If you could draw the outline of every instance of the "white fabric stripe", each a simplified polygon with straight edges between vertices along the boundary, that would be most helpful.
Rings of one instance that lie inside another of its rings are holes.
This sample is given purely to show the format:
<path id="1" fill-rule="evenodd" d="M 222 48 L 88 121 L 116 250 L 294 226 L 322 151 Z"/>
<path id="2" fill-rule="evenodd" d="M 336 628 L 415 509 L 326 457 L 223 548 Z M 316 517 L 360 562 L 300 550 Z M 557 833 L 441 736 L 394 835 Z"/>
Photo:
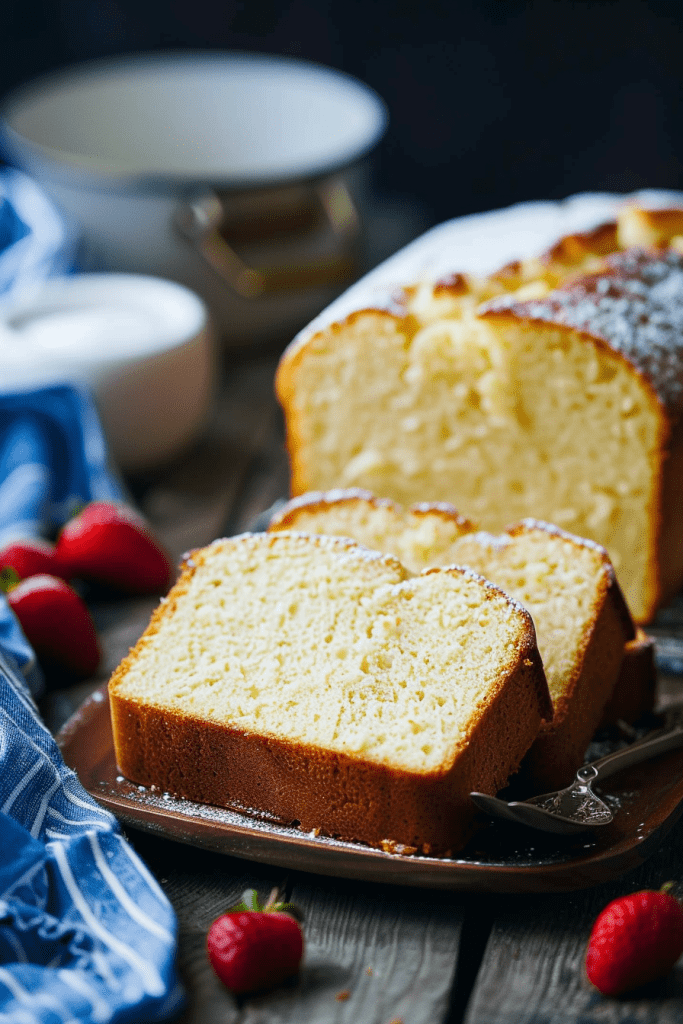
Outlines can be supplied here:
<path id="1" fill-rule="evenodd" d="M 88 826 L 99 827 L 103 823 L 99 820 L 86 820 L 71 819 L 66 817 L 53 807 L 49 807 L 47 810 L 47 816 L 56 818 L 60 821 L 66 824 L 80 826 L 84 827 Z"/>
<path id="2" fill-rule="evenodd" d="M 121 991 L 123 986 L 114 974 L 109 962 L 108 958 L 100 949 L 93 949 L 91 956 L 95 972 L 105 979 L 108 988 L 115 992 Z"/>
<path id="3" fill-rule="evenodd" d="M 30 1005 L 32 1001 L 29 994 L 16 980 L 9 971 L 0 966 L 0 982 L 4 983 L 14 997 L 22 1003 Z"/>
<path id="4" fill-rule="evenodd" d="M 112 1018 L 112 1008 L 87 981 L 83 974 L 75 970 L 60 969 L 56 972 L 63 982 L 72 988 L 89 1001 L 92 1007 L 92 1020 L 97 1024 L 102 1024 Z"/>
<path id="5" fill-rule="evenodd" d="M 49 477 L 49 469 L 45 464 L 38 462 L 24 463 L 19 465 L 4 479 L 0 489 L 0 501 L 4 498 L 5 492 L 15 493 L 35 483 L 41 483 Z"/>
<path id="6" fill-rule="evenodd" d="M 116 838 L 122 850 L 127 856 L 137 871 L 147 882 L 151 890 L 161 899 L 166 903 L 168 898 L 154 876 L 151 873 L 144 862 L 138 858 L 125 839 L 120 834 L 116 834 Z"/>
<path id="7" fill-rule="evenodd" d="M 92 931 L 96 935 L 111 949 L 124 959 L 138 974 L 147 993 L 153 996 L 159 996 L 164 993 L 165 987 L 160 975 L 153 963 L 140 957 L 135 951 L 112 935 L 98 921 L 77 885 L 73 875 L 64 850 L 60 842 L 49 843 L 65 884 L 76 908 Z"/>
<path id="8" fill-rule="evenodd" d="M 18 962 L 23 963 L 28 963 L 29 961 L 25 950 L 18 938 L 13 932 L 8 929 L 5 929 L 4 939 L 11 945 L 15 952 Z"/>
<path id="9" fill-rule="evenodd" d="M 23 884 L 28 884 L 33 877 L 44 867 L 44 862 L 40 862 L 32 865 L 17 879 L 13 883 L 6 891 L 0 894 L 0 899 L 9 899 L 14 892 Z"/>
<path id="10" fill-rule="evenodd" d="M 33 837 L 37 838 L 43 823 L 45 816 L 46 810 L 50 800 L 61 784 L 61 780 L 58 778 L 44 795 L 30 831 Z"/>
<path id="11" fill-rule="evenodd" d="M 12 675 L 5 661 L 2 657 L 2 652 L 0 649 L 0 667 L 6 678 L 3 680 L 10 689 L 13 697 L 17 697 L 23 706 L 32 716 L 36 717 L 36 706 L 26 697 L 21 688 L 8 683 L 8 679 Z M 18 728 L 21 735 L 28 738 L 28 734 L 19 728 L 18 723 L 3 708 L 2 712 L 5 718 L 9 720 L 13 728 Z M 35 718 L 35 723 L 39 730 L 48 735 L 48 730 L 38 718 Z"/>
<path id="12" fill-rule="evenodd" d="M 114 824 L 115 820 L 112 814 L 100 807 L 93 801 L 84 800 L 70 791 L 68 787 L 70 780 L 69 776 L 62 779 L 57 768 L 49 756 L 34 740 L 29 734 L 22 729 L 18 729 L 26 744 L 34 750 L 39 758 L 39 762 L 9 796 L 7 801 L 1 809 L 5 811 L 14 801 L 34 773 L 44 764 L 53 774 L 63 787 L 62 791 L 63 795 L 70 803 L 92 812 L 95 811 L 102 814 L 101 827 L 106 828 Z M 17 724 L 4 708 L 0 708 L 0 714 L 9 721 L 12 729 L 17 729 Z M 52 736 L 36 717 L 36 722 L 48 736 Z M 35 717 L 35 710 L 27 702 L 23 702 Z M 15 688 L 14 693 L 19 693 Z"/>
<path id="13" fill-rule="evenodd" d="M 46 828 L 45 831 L 45 835 L 50 839 L 58 840 L 62 840 L 71 838 L 70 833 L 58 831 L 54 829 Z"/>
<path id="14" fill-rule="evenodd" d="M 63 785 L 63 795 L 69 802 L 92 812 L 96 811 L 102 815 L 101 823 L 103 827 L 114 824 L 115 818 L 111 813 L 100 807 L 92 800 L 83 799 L 69 790 L 69 783 L 77 781 L 75 774 L 71 773 L 61 780 Z M 59 772 L 49 756 L 34 740 L 26 731 L 19 728 L 16 721 L 8 714 L 4 708 L 0 708 L 0 714 L 9 721 L 12 730 L 17 730 L 29 746 L 33 748 L 40 759 L 53 773 L 55 777 L 60 778 Z M 34 717 L 34 724 L 40 727 L 45 734 L 52 738 L 48 730 L 36 716 L 35 708 L 28 702 L 18 690 L 13 688 L 13 693 L 21 698 L 22 702 Z"/>
<path id="15" fill-rule="evenodd" d="M 70 1016 L 65 1018 L 64 1013 L 66 1008 L 53 996 L 46 993 L 31 993 L 21 985 L 13 975 L 2 967 L 0 967 L 0 979 L 6 986 L 17 1000 L 23 1004 L 35 1008 L 41 1005 L 49 1008 L 60 1017 L 64 1024 L 71 1024 L 75 1020 Z"/>
<path id="16" fill-rule="evenodd" d="M 7 714 L 4 708 L 0 708 L 0 713 L 9 723 L 9 730 L 18 732 L 24 739 L 27 745 L 35 751 L 40 763 L 45 765 L 45 767 L 50 769 L 55 778 L 59 778 L 59 772 L 49 756 L 36 741 L 31 734 L 24 729 L 20 728 L 11 716 Z M 27 708 L 33 716 L 36 716 L 36 709 L 30 705 L 30 703 L 22 697 Z M 51 736 L 47 729 L 35 719 L 47 736 Z M 17 689 L 13 689 L 13 693 L 21 695 Z M 102 811 L 103 814 L 107 812 Z"/>
<path id="17" fill-rule="evenodd" d="M 103 854 L 96 834 L 89 831 L 87 835 L 93 854 L 98 869 L 123 908 L 133 920 L 137 921 L 142 927 L 151 932 L 170 945 L 174 943 L 174 937 L 168 930 L 151 918 L 135 904 L 117 877 L 111 870 Z"/>
<path id="18" fill-rule="evenodd" d="M 64 795 L 70 803 L 91 811 L 99 811 L 102 815 L 102 824 L 105 828 L 109 822 L 113 823 L 115 819 L 112 814 L 99 807 L 93 803 L 82 799 L 75 794 L 69 791 L 66 787 L 66 780 L 65 783 Z"/>
<path id="19" fill-rule="evenodd" d="M 7 813 L 23 790 L 25 789 L 30 781 L 43 766 L 43 760 L 36 762 L 28 773 L 20 781 L 10 793 L 7 799 L 1 809 L 4 813 Z"/>

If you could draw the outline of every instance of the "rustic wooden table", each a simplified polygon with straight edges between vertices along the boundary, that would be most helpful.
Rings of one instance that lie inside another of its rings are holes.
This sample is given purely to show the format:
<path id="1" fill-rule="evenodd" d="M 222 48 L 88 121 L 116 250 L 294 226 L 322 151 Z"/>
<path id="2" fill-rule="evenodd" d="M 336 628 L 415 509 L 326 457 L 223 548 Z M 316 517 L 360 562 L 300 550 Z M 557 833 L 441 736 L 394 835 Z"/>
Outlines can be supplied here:
<path id="1" fill-rule="evenodd" d="M 683 895 L 683 820 L 643 866 L 612 882 L 571 893 L 532 895 L 460 893 L 365 883 L 279 869 L 195 848 L 127 827 L 128 838 L 153 871 L 175 907 L 179 922 L 179 969 L 187 989 L 188 1004 L 178 1024 L 297 1024 L 353 1021 L 357 1024 L 600 1024 L 683 1021 L 683 965 L 662 982 L 623 1000 L 605 999 L 590 988 L 582 973 L 583 957 L 591 924 L 600 909 L 617 894 L 675 879 Z M 164 470 L 130 482 L 133 494 L 177 560 L 186 549 L 247 528 L 258 514 L 287 493 L 287 468 L 282 439 L 282 425 L 271 387 L 277 356 L 233 360 L 226 366 L 211 425 L 193 449 Z M 277 885 L 305 914 L 306 955 L 298 980 L 269 994 L 238 1001 L 215 978 L 205 956 L 205 939 L 210 922 L 253 886 L 265 895 Z M 104 661 L 97 679 L 68 690 L 52 691 L 41 703 L 49 727 L 57 730 L 93 688 L 102 683 L 143 630 L 156 600 L 98 603 L 94 609 L 104 645 Z M 677 650 L 679 612 L 661 617 L 655 628 Z M 660 696 L 665 702 L 677 699 L 679 677 L 660 675 Z"/>

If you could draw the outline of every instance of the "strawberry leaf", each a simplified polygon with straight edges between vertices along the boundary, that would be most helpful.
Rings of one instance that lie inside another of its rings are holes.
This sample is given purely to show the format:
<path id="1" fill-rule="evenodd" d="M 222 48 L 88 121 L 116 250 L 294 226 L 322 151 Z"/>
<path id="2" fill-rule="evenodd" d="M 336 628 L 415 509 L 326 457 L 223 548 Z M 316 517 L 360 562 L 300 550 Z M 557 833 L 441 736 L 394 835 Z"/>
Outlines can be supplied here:
<path id="1" fill-rule="evenodd" d="M 7 594 L 21 582 L 21 578 L 14 568 L 11 566 L 5 566 L 0 571 L 0 589 L 3 593 Z"/>

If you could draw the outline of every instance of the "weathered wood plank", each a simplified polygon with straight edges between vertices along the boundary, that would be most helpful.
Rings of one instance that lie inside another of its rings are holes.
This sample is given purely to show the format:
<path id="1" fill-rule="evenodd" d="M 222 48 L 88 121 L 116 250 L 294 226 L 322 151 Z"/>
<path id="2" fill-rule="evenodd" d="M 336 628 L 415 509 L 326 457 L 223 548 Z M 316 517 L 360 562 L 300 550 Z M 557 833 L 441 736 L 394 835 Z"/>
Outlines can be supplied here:
<path id="1" fill-rule="evenodd" d="M 683 967 L 679 966 L 667 979 L 631 997 L 617 1000 L 604 998 L 592 988 L 585 977 L 583 968 L 586 946 L 592 924 L 602 908 L 615 896 L 645 888 L 658 888 L 668 879 L 679 880 L 683 877 L 683 824 L 679 824 L 661 849 L 640 869 L 613 883 L 580 893 L 538 897 L 501 898 L 498 902 L 491 934 L 465 1017 L 465 1024 L 637 1024 L 678 1024 L 683 1018 Z M 490 911 L 491 903 L 482 904 Z"/>
<path id="2" fill-rule="evenodd" d="M 463 915 L 462 900 L 454 895 L 303 876 L 295 878 L 291 898 L 305 914 L 306 955 L 304 967 L 296 985 L 245 1003 L 244 1024 L 361 1024 L 389 1024 L 393 1021 L 408 1024 L 439 1024 L 446 1019 L 457 956 Z"/>

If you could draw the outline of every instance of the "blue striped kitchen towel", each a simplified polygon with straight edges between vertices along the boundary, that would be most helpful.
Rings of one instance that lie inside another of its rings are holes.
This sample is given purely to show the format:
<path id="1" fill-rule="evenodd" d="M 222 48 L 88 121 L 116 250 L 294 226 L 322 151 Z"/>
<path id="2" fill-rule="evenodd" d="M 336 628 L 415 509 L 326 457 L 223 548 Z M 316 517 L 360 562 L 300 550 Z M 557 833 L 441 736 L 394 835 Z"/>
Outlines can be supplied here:
<path id="1" fill-rule="evenodd" d="M 65 766 L 57 745 L 43 723 L 12 658 L 0 651 L 0 972 L 0 1022 L 10 1024 L 58 1024 L 161 1021 L 170 1018 L 182 1007 L 183 995 L 175 974 L 176 923 L 173 910 L 156 882 L 121 834 L 115 819 L 87 794 L 72 771 Z"/>
<path id="2" fill-rule="evenodd" d="M 80 507 L 93 500 L 121 501 L 126 499 L 125 489 L 115 469 L 109 463 L 106 442 L 94 403 L 88 394 L 68 385 L 58 385 L 25 392 L 0 394 L 0 548 L 14 540 L 51 537 Z M 0 649 L 12 655 L 34 695 L 39 695 L 43 685 L 43 679 L 31 649 L 16 626 L 14 616 L 4 597 L 0 594 Z"/>
<path id="3" fill-rule="evenodd" d="M 33 698 L 42 682 L 31 650 L 4 596 L 0 597 L 0 1024 L 58 1024 L 160 1021 L 174 1015 L 184 999 L 175 974 L 176 922 L 171 905 L 142 862 L 125 841 L 113 816 L 97 805 L 65 765 L 55 741 L 42 722 Z M 79 506 L 93 499 L 119 500 L 126 495 L 107 458 L 107 449 L 95 408 L 89 396 L 66 386 L 0 396 L 0 536 L 5 544 L 10 538 L 49 535 Z"/>
<path id="4" fill-rule="evenodd" d="M 13 540 L 50 536 L 78 509 L 91 500 L 125 501 L 124 487 L 109 459 L 105 438 L 94 403 L 89 394 L 70 385 L 56 385 L 28 391 L 0 394 L 0 548 Z"/>

